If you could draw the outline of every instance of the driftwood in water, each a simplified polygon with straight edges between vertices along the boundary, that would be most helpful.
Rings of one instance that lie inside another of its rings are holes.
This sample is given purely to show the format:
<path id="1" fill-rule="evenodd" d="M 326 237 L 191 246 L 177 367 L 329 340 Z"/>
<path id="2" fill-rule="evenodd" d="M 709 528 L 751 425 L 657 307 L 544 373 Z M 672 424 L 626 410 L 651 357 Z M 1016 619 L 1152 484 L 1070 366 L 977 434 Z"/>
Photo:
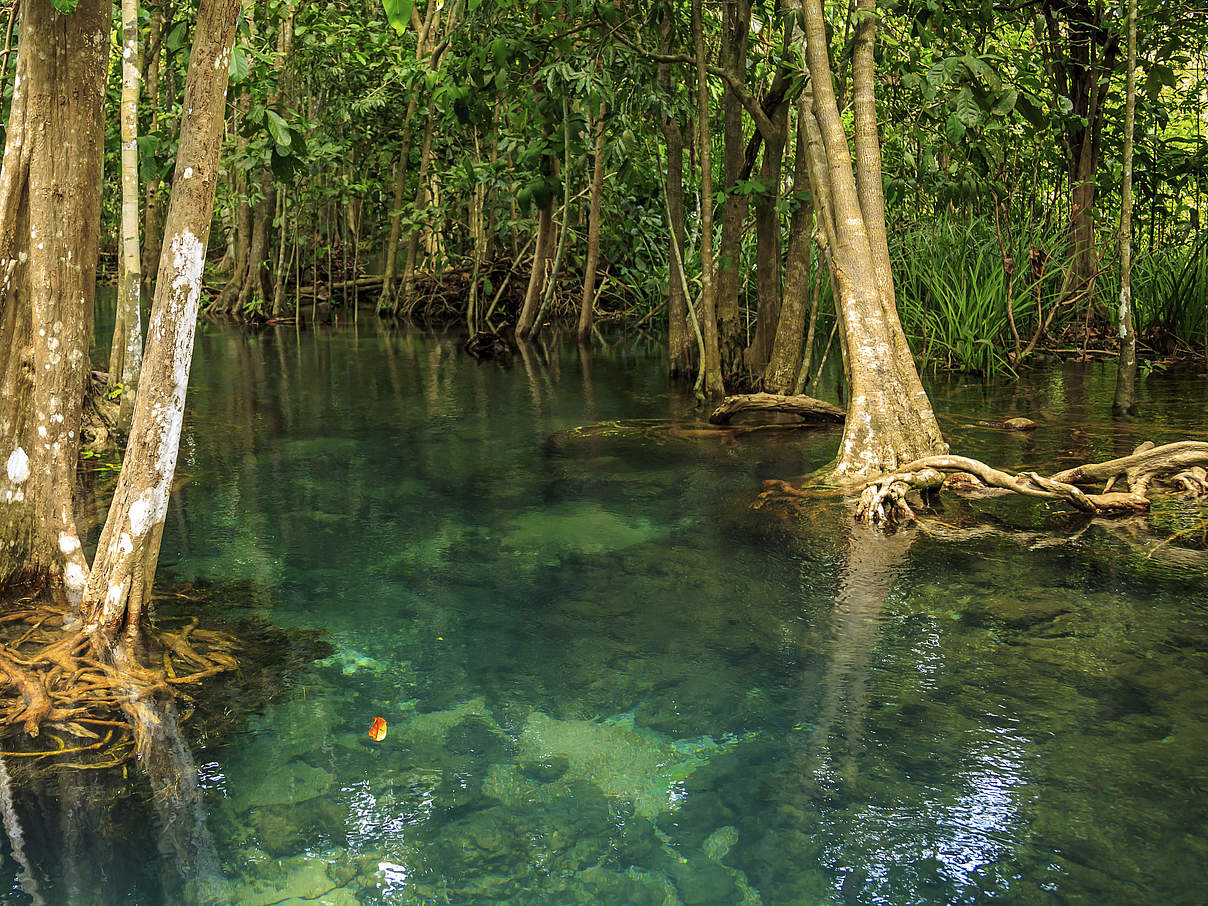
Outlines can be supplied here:
<path id="1" fill-rule="evenodd" d="M 770 412 L 795 415 L 807 422 L 842 423 L 846 417 L 843 410 L 829 403 L 803 395 L 793 396 L 765 393 L 728 396 L 708 417 L 711 424 L 728 424 L 736 414 L 752 412 Z"/>

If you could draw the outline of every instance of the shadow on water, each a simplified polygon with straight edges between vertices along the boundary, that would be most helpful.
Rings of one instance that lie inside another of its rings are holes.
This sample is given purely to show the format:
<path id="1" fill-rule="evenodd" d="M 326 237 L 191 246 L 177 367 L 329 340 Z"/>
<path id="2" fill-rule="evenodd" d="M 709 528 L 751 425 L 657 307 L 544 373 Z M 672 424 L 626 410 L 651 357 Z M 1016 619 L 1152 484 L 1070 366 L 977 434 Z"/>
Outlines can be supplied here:
<path id="1" fill-rule="evenodd" d="M 800 476 L 830 459 L 839 440 L 835 431 L 701 432 L 687 400 L 669 393 L 657 349 L 627 345 L 586 355 L 556 335 L 510 360 L 476 363 L 459 351 L 459 339 L 381 329 L 243 333 L 208 326 L 200 330 L 180 470 L 160 562 L 198 587 L 242 588 L 205 605 L 212 614 L 322 630 L 333 646 L 269 696 L 228 686 L 216 694 L 238 712 L 219 731 L 161 716 L 161 754 L 136 771 L 14 776 L 4 867 L 12 881 L 4 902 L 31 902 L 34 879 L 45 902 L 181 902 L 381 904 L 852 904 L 1204 902 L 1208 835 L 1207 577 L 1202 567 L 1161 557 L 1114 530 L 1029 500 L 979 504 L 1000 526 L 1042 529 L 1065 540 L 1029 547 L 1002 533 L 955 543 L 912 530 L 884 539 L 855 528 L 838 502 L 818 501 L 783 519 L 750 506 L 762 480 Z M 997 387 L 956 377 L 931 388 L 953 447 L 1012 469 L 1112 456 L 1140 441 L 1204 435 L 1203 378 L 1153 375 L 1139 387 L 1144 418 L 1126 425 L 1109 421 L 1113 374 L 1099 367 L 1051 371 Z M 1032 436 L 1009 436 L 984 423 L 1025 414 L 1042 425 Z M 1152 517 L 1165 526 L 1192 525 L 1197 515 L 1173 509 Z M 963 504 L 951 503 L 940 518 L 964 526 Z M 377 743 L 365 734 L 375 716 L 390 728 Z"/>

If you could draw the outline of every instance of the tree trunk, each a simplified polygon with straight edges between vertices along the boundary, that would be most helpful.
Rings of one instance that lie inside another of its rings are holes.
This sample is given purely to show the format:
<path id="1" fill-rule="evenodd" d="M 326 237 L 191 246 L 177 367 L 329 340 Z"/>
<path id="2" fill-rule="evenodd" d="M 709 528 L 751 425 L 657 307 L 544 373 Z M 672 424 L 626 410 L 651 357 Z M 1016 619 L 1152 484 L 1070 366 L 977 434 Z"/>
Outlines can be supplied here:
<path id="1" fill-rule="evenodd" d="M 276 204 L 276 193 L 275 182 L 270 172 L 266 171 L 262 175 L 262 190 L 264 194 L 253 209 L 252 216 L 251 238 L 248 247 L 245 276 L 234 309 L 237 317 L 246 317 L 271 298 L 270 291 L 266 290 L 265 282 L 268 253 L 268 233 Z"/>
<path id="2" fill-rule="evenodd" d="M 816 322 L 816 309 L 811 313 L 809 340 L 802 344 L 806 328 L 805 318 L 810 278 L 814 214 L 812 201 L 805 198 L 809 183 L 808 143 L 805 120 L 807 114 L 804 99 L 798 98 L 797 133 L 793 177 L 794 190 L 800 203 L 791 215 L 784 281 L 784 293 L 771 355 L 763 380 L 764 388 L 773 394 L 793 394 L 802 359 L 803 344 L 807 349 L 812 343 L 814 326 Z"/>
<path id="3" fill-rule="evenodd" d="M 1136 82 L 1137 0 L 1129 0 L 1128 17 L 1128 33 L 1126 107 L 1125 112 L 1120 234 L 1121 285 L 1117 317 L 1119 332 L 1119 360 L 1113 410 L 1116 415 L 1135 415 L 1136 336 L 1131 293 L 1131 220 L 1133 201 L 1132 183 L 1136 90 Z"/>
<path id="4" fill-rule="evenodd" d="M 515 338 L 519 341 L 526 341 L 533 332 L 537 318 L 537 314 L 543 295 L 546 262 L 549 256 L 554 237 L 553 224 L 553 198 L 539 214 L 533 261 L 522 309 L 515 328 Z"/>
<path id="5" fill-rule="evenodd" d="M 665 115 L 660 119 L 667 150 L 666 196 L 668 213 L 669 249 L 668 259 L 669 277 L 667 302 L 668 320 L 668 358 L 670 374 L 674 377 L 690 375 L 696 367 L 695 357 L 696 347 L 688 318 L 687 301 L 683 289 L 685 280 L 680 268 L 679 256 L 675 250 L 684 248 L 685 232 L 683 201 L 683 158 L 684 144 L 682 127 L 678 117 Z M 661 29 L 661 52 L 667 55 L 671 51 L 673 20 L 669 14 L 664 14 Z M 657 77 L 659 85 L 668 98 L 672 97 L 671 65 L 667 63 L 659 63 Z"/>
<path id="6" fill-rule="evenodd" d="M 765 137 L 760 176 L 765 192 L 755 208 L 756 244 L 756 267 L 758 307 L 756 330 L 747 353 L 747 366 L 752 375 L 762 374 L 770 358 L 781 312 L 781 224 L 779 212 L 780 184 L 784 147 L 786 143 L 789 105 L 782 103 L 772 112 L 773 135 Z"/>
<path id="7" fill-rule="evenodd" d="M 705 44 L 703 34 L 703 0 L 692 0 L 692 29 L 697 78 L 697 128 L 699 139 L 701 167 L 701 259 L 702 281 L 701 304 L 705 352 L 701 372 L 703 380 L 701 388 L 706 395 L 715 396 L 724 394 L 718 326 L 713 255 L 713 225 L 711 139 L 709 128 L 709 92 L 706 74 Z"/>
<path id="8" fill-rule="evenodd" d="M 418 181 L 413 212 L 418 216 L 427 208 L 430 198 L 428 183 L 428 172 L 431 166 L 435 119 L 435 110 L 428 112 L 417 177 Z M 414 275 L 421 229 L 412 226 L 408 235 L 402 282 L 401 298 L 409 312 L 414 306 Z"/>
<path id="9" fill-rule="evenodd" d="M 165 225 L 167 256 L 161 262 L 150 321 L 142 388 L 135 409 L 133 428 L 82 605 L 87 630 L 96 637 L 109 638 L 123 628 L 134 631 L 150 594 L 178 451 L 206 249 L 218 173 L 229 63 L 239 5 L 238 0 L 201 0 L 187 77 L 177 163 Z"/>
<path id="10" fill-rule="evenodd" d="M 162 238 L 160 220 L 161 210 L 160 187 L 158 178 L 153 176 L 147 180 L 141 265 L 143 283 L 142 294 L 149 297 L 152 290 L 151 281 L 157 269 Z M 150 133 L 156 134 L 159 127 L 160 87 L 162 71 L 161 60 L 162 51 L 160 38 L 163 32 L 163 14 L 157 7 L 153 12 L 149 29 L 147 46 L 155 51 L 145 63 L 145 75 L 144 82 L 150 114 Z M 169 109 L 174 98 L 169 97 Z"/>
<path id="11" fill-rule="evenodd" d="M 129 430 L 141 367 L 142 349 L 140 294 L 142 284 L 139 236 L 139 165 L 137 145 L 141 58 L 138 43 L 138 0 L 121 0 L 122 31 L 122 80 L 120 118 L 121 148 L 121 243 L 118 300 L 119 315 L 112 340 L 109 372 L 110 382 L 122 384 L 117 428 L 125 433 Z"/>
<path id="12" fill-rule="evenodd" d="M 746 338 L 740 316 L 739 296 L 742 235 L 748 207 L 747 195 L 733 192 L 744 166 L 746 141 L 743 129 L 743 108 L 737 94 L 727 81 L 723 94 L 724 136 L 724 163 L 723 182 L 726 198 L 722 206 L 721 240 L 717 264 L 716 297 L 720 351 L 723 373 L 729 377 L 740 370 Z M 724 5 L 721 66 L 741 78 L 745 77 L 751 15 L 751 0 L 733 0 Z"/>
<path id="13" fill-rule="evenodd" d="M 600 248 L 600 215 L 604 170 L 604 157 L 605 139 L 604 126 L 605 106 L 602 101 L 596 128 L 596 136 L 589 216 L 587 257 L 585 268 L 582 301 L 577 334 L 579 342 L 586 342 L 590 337 L 594 315 L 595 280 Z"/>
<path id="14" fill-rule="evenodd" d="M 806 47 L 814 104 L 829 176 L 829 197 L 820 200 L 829 205 L 833 244 L 827 250 L 829 267 L 836 284 L 836 299 L 850 374 L 850 400 L 840 450 L 832 473 L 841 484 L 854 484 L 895 469 L 900 464 L 948 450 L 919 379 L 892 298 L 886 298 L 873 249 L 877 230 L 884 230 L 882 203 L 881 222 L 870 232 L 866 222 L 876 215 L 874 189 L 882 178 L 872 155 L 860 153 L 862 193 L 858 191 L 851 163 L 851 153 L 834 92 L 821 0 L 805 0 Z M 853 78 L 857 96 L 872 92 L 875 78 L 872 53 L 853 56 Z M 867 121 L 870 113 L 875 116 L 875 105 L 857 104 L 855 131 L 865 142 L 876 133 L 876 123 Z M 876 12 L 869 0 L 861 0 L 868 22 Z M 861 194 L 871 203 L 867 212 L 861 208 Z"/>
<path id="15" fill-rule="evenodd" d="M 55 594 L 76 602 L 82 593 L 87 570 L 76 527 L 73 500 L 84 392 L 89 373 L 89 353 L 99 236 L 101 171 L 104 136 L 103 112 L 112 6 L 99 0 L 81 0 L 74 14 L 60 15 L 48 0 L 27 0 L 22 5 L 17 72 L 0 178 L 0 383 L 0 528 L 0 577 L 22 572 Z"/>

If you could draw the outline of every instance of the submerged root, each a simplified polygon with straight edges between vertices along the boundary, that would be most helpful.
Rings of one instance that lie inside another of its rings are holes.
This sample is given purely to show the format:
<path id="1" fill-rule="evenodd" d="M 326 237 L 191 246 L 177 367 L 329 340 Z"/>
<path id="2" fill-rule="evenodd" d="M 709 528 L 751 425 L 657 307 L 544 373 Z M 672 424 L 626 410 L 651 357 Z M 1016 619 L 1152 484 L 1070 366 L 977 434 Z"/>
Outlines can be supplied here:
<path id="1" fill-rule="evenodd" d="M 206 679 L 238 668 L 235 637 L 198 629 L 196 617 L 177 629 L 158 628 L 144 633 L 137 656 L 127 649 L 95 644 L 80 628 L 74 612 L 58 604 L 26 601 L 0 619 L 0 725 L 7 730 L 8 750 L 0 755 L 36 760 L 84 755 L 84 761 L 74 758 L 71 766 L 95 768 L 118 765 L 137 750 L 138 721 L 132 717 L 132 705 L 154 699 L 194 701 L 185 689 Z M 37 748 L 25 748 L 33 738 L 38 740 Z"/>
<path id="2" fill-rule="evenodd" d="M 1045 477 L 1034 471 L 1011 474 L 966 457 L 950 455 L 929 457 L 913 462 L 892 473 L 873 480 L 862 487 L 855 519 L 882 525 L 913 521 L 917 518 L 911 501 L 920 493 L 948 487 L 960 493 L 1013 493 L 1060 501 L 1085 514 L 1103 518 L 1145 513 L 1151 508 L 1151 487 L 1201 498 L 1208 497 L 1208 443 L 1187 441 L 1157 446 L 1147 442 L 1137 447 L 1131 455 L 1100 463 L 1079 466 Z M 1083 486 L 1103 485 L 1100 491 L 1084 490 Z M 1128 491 L 1112 490 L 1122 481 Z"/>

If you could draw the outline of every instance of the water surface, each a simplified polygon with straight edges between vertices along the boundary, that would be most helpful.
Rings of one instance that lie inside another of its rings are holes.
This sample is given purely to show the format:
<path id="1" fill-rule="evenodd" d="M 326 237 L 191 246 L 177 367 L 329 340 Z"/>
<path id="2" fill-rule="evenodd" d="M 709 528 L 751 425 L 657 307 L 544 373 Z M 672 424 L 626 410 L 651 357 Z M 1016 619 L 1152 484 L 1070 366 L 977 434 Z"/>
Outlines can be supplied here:
<path id="1" fill-rule="evenodd" d="M 836 431 L 699 432 L 690 401 L 669 393 L 658 349 L 629 343 L 583 358 L 573 344 L 552 340 L 507 364 L 473 362 L 450 339 L 377 329 L 248 333 L 205 325 L 199 332 L 179 473 L 159 567 L 179 579 L 237 589 L 225 599 L 278 625 L 322 628 L 335 649 L 229 739 L 186 738 L 203 787 L 201 804 L 173 813 L 158 806 L 135 770 L 116 796 L 103 777 L 64 780 L 61 796 L 15 797 L 39 894 L 48 902 L 303 904 L 694 904 L 1201 903 L 1208 900 L 1208 571 L 1178 544 L 1152 553 L 1136 530 L 1089 523 L 1046 504 L 1012 500 L 978 506 L 1001 531 L 958 542 L 912 530 L 885 539 L 853 528 L 840 502 L 811 499 L 794 514 L 751 507 L 764 479 L 797 477 L 833 457 Z M 1141 420 L 1121 427 L 1109 421 L 1112 370 L 1078 367 L 991 387 L 969 378 L 937 382 L 933 397 L 953 447 L 1009 468 L 1051 468 L 1128 451 L 1140 441 L 1205 436 L 1204 377 L 1155 375 L 1140 384 Z M 1009 436 L 984 423 L 1023 413 L 1042 424 L 1032 436 Z M 5 846 L 11 903 L 30 902 L 28 881 Z M 1195 526 L 1199 512 L 1170 505 L 1157 518 L 1174 527 Z M 938 527 L 971 525 L 971 509 L 948 501 Z M 86 802 L 90 824 L 44 818 Z M 390 726 L 380 743 L 366 735 L 377 715 Z"/>

